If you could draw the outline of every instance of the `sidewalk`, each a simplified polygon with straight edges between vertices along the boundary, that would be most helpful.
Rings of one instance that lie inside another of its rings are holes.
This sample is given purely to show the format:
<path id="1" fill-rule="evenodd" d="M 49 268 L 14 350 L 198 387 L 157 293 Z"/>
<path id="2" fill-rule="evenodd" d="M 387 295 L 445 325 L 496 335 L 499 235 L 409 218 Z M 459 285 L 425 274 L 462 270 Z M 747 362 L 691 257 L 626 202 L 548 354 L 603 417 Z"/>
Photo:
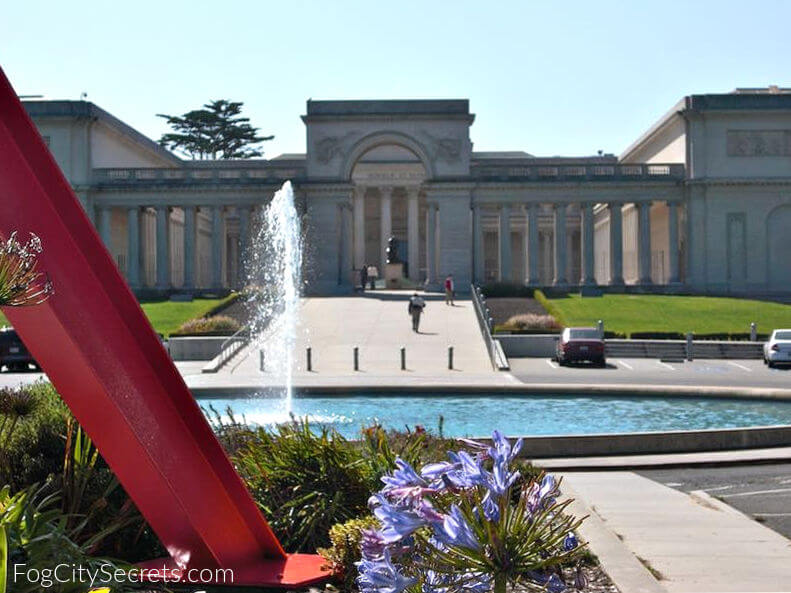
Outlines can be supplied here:
<path id="1" fill-rule="evenodd" d="M 591 542 L 592 552 L 598 555 L 605 569 L 622 592 L 658 590 L 656 584 L 669 593 L 715 592 L 770 592 L 791 591 L 791 542 L 725 504 L 703 492 L 685 494 L 630 472 L 564 473 L 564 489 L 593 515 L 582 534 Z M 654 585 L 635 567 L 635 558 L 658 580 Z M 613 533 L 632 554 L 632 559 L 624 555 L 612 538 Z"/>

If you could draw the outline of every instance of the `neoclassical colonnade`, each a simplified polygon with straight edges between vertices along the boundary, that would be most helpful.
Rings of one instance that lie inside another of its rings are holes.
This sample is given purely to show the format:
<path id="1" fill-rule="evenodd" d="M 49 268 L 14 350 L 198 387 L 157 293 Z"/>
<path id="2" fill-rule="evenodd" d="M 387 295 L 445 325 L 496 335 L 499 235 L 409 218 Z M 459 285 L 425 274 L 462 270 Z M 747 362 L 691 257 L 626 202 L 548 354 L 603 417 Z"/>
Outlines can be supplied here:
<path id="1" fill-rule="evenodd" d="M 186 291 L 238 288 L 244 285 L 246 277 L 245 262 L 245 247 L 249 244 L 251 233 L 251 221 L 256 214 L 256 206 L 241 203 L 235 206 L 182 204 L 178 205 L 99 205 L 95 207 L 99 234 L 113 255 L 132 289 L 164 291 L 179 289 Z"/>
<path id="2" fill-rule="evenodd" d="M 414 282 L 420 282 L 423 263 L 421 252 L 425 253 L 425 247 L 421 245 L 421 239 L 429 225 L 422 226 L 420 212 L 426 210 L 425 201 L 419 185 L 375 185 L 355 183 L 353 203 L 353 269 L 358 270 L 364 265 L 376 265 L 382 275 L 387 258 L 387 239 L 393 236 L 407 243 L 407 251 L 399 255 L 408 263 L 408 278 Z"/>
<path id="3" fill-rule="evenodd" d="M 645 200 L 634 202 L 616 201 L 604 203 L 559 201 L 501 202 L 478 202 L 473 204 L 473 255 L 474 277 L 478 283 L 493 279 L 503 282 L 516 282 L 523 279 L 515 277 L 512 259 L 514 252 L 512 242 L 514 235 L 521 236 L 522 243 L 520 251 L 525 257 L 524 283 L 535 286 L 549 284 L 560 287 L 572 285 L 593 286 L 603 283 L 615 287 L 624 285 L 624 207 L 633 206 L 636 212 L 637 285 L 652 285 L 652 205 L 661 204 L 666 206 L 666 242 L 668 269 L 666 284 L 680 283 L 679 200 Z M 597 281 L 596 264 L 596 226 L 602 222 L 608 226 L 608 241 L 605 247 L 608 258 L 608 277 L 605 282 Z M 487 270 L 484 233 L 487 228 L 491 231 L 493 221 L 496 226 L 498 263 L 496 278 L 492 278 L 491 265 Z M 541 253 L 545 253 L 550 252 L 553 273 L 550 279 L 542 278 L 541 270 L 547 266 L 540 259 Z M 571 252 L 570 232 L 579 232 L 579 253 Z M 579 275 L 572 278 L 569 273 L 571 256 L 579 259 Z M 514 231 L 514 220 L 523 227 Z"/>

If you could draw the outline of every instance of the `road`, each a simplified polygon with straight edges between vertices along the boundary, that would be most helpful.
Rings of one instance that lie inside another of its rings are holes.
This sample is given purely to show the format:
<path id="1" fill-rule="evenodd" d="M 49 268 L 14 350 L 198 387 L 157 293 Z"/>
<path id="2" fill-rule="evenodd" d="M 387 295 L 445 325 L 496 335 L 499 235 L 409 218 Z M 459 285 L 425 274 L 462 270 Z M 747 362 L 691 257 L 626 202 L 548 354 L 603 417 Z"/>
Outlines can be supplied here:
<path id="1" fill-rule="evenodd" d="M 624 384 L 699 386 L 761 387 L 772 388 L 791 388 L 791 368 L 768 369 L 761 360 L 701 360 L 667 363 L 656 359 L 642 358 L 608 358 L 607 368 L 597 368 L 585 364 L 561 367 L 550 358 L 510 358 L 511 373 L 525 383 Z"/>
<path id="2" fill-rule="evenodd" d="M 773 464 L 769 465 L 737 466 L 710 468 L 659 469 L 636 472 L 650 479 L 681 491 L 703 490 L 786 537 L 791 538 L 791 464 Z"/>

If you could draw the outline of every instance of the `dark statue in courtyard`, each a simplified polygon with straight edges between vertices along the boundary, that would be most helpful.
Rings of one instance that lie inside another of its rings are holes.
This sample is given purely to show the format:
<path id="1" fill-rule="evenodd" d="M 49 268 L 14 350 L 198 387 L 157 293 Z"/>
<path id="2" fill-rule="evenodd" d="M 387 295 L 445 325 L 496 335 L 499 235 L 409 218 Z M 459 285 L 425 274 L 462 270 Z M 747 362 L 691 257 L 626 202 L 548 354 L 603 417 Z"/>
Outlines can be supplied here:
<path id="1" fill-rule="evenodd" d="M 398 253 L 397 241 L 395 237 L 391 236 L 388 240 L 388 246 L 386 250 L 387 258 L 387 263 L 403 263 Z"/>

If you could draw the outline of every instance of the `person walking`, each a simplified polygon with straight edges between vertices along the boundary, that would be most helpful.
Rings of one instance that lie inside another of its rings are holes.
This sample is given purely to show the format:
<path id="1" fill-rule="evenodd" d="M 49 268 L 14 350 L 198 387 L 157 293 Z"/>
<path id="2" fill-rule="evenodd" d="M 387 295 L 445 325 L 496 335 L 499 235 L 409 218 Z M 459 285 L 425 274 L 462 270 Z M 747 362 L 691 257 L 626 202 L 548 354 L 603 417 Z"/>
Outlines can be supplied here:
<path id="1" fill-rule="evenodd" d="M 361 292 L 365 292 L 368 279 L 368 270 L 367 272 L 368 264 L 363 264 L 360 270 L 360 274 Z"/>
<path id="2" fill-rule="evenodd" d="M 426 305 L 424 299 L 415 292 L 409 301 L 408 310 L 412 320 L 412 328 L 414 332 L 418 332 L 419 328 L 420 318 Z"/>
<path id="3" fill-rule="evenodd" d="M 455 286 L 452 274 L 449 274 L 446 278 L 444 283 L 445 291 L 445 299 L 446 305 L 454 306 Z"/>

